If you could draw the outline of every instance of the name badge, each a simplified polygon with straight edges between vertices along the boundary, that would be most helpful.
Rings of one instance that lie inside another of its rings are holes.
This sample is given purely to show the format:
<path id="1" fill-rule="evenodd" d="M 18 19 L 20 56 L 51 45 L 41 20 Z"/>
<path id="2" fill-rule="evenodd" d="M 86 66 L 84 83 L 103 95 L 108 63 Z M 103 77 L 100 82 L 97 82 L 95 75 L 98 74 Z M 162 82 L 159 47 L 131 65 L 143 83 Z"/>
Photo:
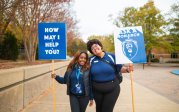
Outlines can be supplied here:
<path id="1" fill-rule="evenodd" d="M 76 89 L 76 93 L 82 93 L 81 84 L 79 84 L 79 83 L 75 85 Z"/>

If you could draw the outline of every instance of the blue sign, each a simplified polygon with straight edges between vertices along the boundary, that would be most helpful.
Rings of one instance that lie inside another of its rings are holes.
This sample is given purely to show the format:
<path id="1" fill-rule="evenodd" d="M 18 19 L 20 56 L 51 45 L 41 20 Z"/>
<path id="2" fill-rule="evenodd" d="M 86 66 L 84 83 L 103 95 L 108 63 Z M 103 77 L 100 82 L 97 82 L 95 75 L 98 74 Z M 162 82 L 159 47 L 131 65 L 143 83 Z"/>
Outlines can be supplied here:
<path id="1" fill-rule="evenodd" d="M 54 59 L 66 59 L 66 27 L 65 23 L 39 23 L 38 26 L 38 47 L 39 59 L 47 60 Z"/>
<path id="2" fill-rule="evenodd" d="M 144 44 L 144 39 L 142 29 L 142 27 L 138 26 L 134 27 L 128 27 L 120 28 L 116 29 L 115 34 L 114 32 L 115 49 L 116 61 L 118 64 L 133 63 L 146 63 L 146 56 Z"/>

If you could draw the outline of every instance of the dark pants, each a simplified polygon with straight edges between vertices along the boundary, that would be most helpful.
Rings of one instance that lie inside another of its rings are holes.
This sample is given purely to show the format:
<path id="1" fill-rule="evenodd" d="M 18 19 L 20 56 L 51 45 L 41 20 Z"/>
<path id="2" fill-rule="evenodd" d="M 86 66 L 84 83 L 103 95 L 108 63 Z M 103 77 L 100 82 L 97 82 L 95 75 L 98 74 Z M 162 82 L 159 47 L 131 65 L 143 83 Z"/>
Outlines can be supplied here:
<path id="1" fill-rule="evenodd" d="M 117 81 L 115 81 L 117 80 L 105 83 L 98 83 L 94 82 L 93 85 L 93 90 L 94 98 L 96 105 L 96 112 L 113 112 L 113 109 L 118 98 L 120 91 L 120 87 Z"/>
<path id="2" fill-rule="evenodd" d="M 89 97 L 85 96 L 83 96 L 79 97 L 74 95 L 70 95 L 70 100 L 71 112 L 85 112 L 86 109 L 89 102 Z"/>

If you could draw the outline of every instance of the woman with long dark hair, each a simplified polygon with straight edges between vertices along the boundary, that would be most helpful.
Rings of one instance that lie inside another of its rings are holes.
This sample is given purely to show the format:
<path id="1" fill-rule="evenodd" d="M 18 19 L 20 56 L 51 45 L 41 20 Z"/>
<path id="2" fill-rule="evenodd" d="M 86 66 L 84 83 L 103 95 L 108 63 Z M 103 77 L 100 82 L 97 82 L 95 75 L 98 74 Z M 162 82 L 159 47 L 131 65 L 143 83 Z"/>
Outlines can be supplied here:
<path id="1" fill-rule="evenodd" d="M 60 77 L 59 75 L 54 74 L 50 75 L 57 80 L 56 81 L 62 84 L 67 84 L 67 95 L 69 95 L 71 110 L 73 112 L 85 112 L 86 109 L 89 102 L 90 100 L 90 104 L 88 105 L 92 106 L 93 102 L 92 92 L 90 87 L 91 87 L 90 81 L 89 72 L 90 67 L 88 59 L 88 54 L 85 52 L 80 52 L 78 51 L 74 56 L 74 57 L 69 64 L 65 73 L 64 77 Z"/>

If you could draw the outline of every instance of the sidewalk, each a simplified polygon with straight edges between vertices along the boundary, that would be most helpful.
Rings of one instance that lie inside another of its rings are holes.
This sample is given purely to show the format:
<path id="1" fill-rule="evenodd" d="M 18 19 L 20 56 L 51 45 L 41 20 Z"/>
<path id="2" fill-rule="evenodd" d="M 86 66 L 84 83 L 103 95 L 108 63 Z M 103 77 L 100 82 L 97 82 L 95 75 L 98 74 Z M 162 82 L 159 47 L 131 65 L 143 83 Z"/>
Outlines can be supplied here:
<path id="1" fill-rule="evenodd" d="M 179 64 L 177 63 L 151 63 L 151 66 L 155 66 L 158 67 L 156 66 L 160 67 L 158 66 L 163 67 L 179 67 Z"/>
<path id="2" fill-rule="evenodd" d="M 135 112 L 179 112 L 179 104 L 176 103 L 164 97 L 145 87 L 134 82 L 134 96 Z M 124 77 L 124 80 L 121 85 L 121 93 L 115 106 L 114 111 L 115 112 L 132 112 L 132 107 L 131 88 L 131 84 L 130 80 Z M 49 89 L 49 91 L 47 91 L 35 101 L 23 110 L 22 112 L 54 112 L 53 109 L 53 98 L 52 89 Z M 56 88 L 57 94 L 56 101 L 56 112 L 70 112 L 70 106 L 68 97 L 66 94 L 66 86 L 58 84 L 57 84 Z M 86 112 L 95 112 L 95 105 L 92 107 L 88 107 Z M 139 69 L 136 69 L 135 72 L 141 73 L 138 71 L 142 69 L 143 68 Z"/>
<path id="3" fill-rule="evenodd" d="M 142 86 L 135 83 L 134 84 L 134 92 L 135 100 L 134 98 L 135 104 L 135 112 L 178 112 L 179 110 L 179 104 L 177 104 L 158 94 Z M 124 82 L 122 84 L 122 90 L 116 106 L 114 112 L 132 112 L 132 104 L 131 92 L 130 88 L 131 88 L 130 84 L 130 80 L 126 79 L 124 79 Z"/>

